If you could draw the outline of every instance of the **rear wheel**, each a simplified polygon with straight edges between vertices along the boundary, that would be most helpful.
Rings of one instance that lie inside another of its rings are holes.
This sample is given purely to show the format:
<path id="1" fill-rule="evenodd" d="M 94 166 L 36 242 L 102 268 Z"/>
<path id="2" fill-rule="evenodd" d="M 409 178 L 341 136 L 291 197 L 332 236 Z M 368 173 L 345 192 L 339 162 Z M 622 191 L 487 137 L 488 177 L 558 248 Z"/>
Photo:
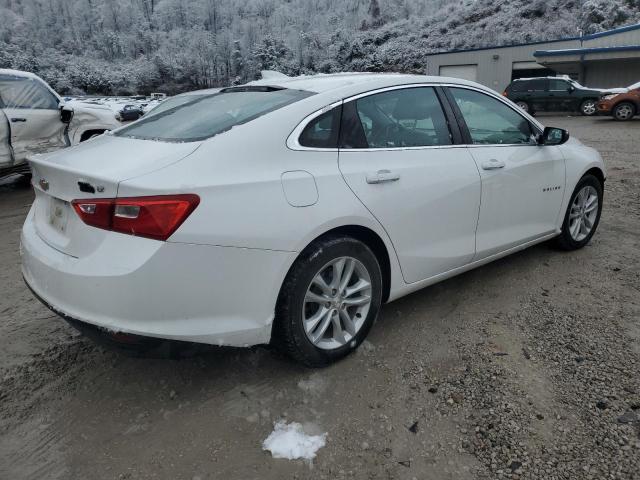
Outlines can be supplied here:
<path id="1" fill-rule="evenodd" d="M 578 183 L 573 193 L 566 212 L 561 233 L 557 240 L 559 247 L 565 250 L 575 250 L 583 247 L 590 241 L 596 230 L 600 219 L 602 207 L 603 191 L 601 182 L 594 176 L 589 174 L 584 176 Z"/>
<path id="2" fill-rule="evenodd" d="M 616 120 L 622 121 L 626 121 L 632 119 L 635 114 L 635 107 L 632 103 L 624 102 L 617 105 L 616 106 L 613 111 L 613 115 Z"/>
<path id="3" fill-rule="evenodd" d="M 517 100 L 516 105 L 524 111 L 528 113 L 530 112 L 530 108 L 529 104 L 525 101 L 518 101 Z"/>
<path id="4" fill-rule="evenodd" d="M 597 111 L 597 103 L 595 99 L 586 99 L 581 103 L 580 107 L 580 111 L 582 115 L 589 116 L 594 116 Z"/>
<path id="5" fill-rule="evenodd" d="M 368 333 L 379 313 L 382 296 L 382 276 L 380 266 L 373 252 L 363 243 L 350 237 L 336 236 L 319 240 L 306 249 L 296 261 L 287 275 L 279 296 L 273 334 L 273 343 L 292 358 L 310 367 L 320 367 L 325 366 L 343 357 L 358 347 Z"/>

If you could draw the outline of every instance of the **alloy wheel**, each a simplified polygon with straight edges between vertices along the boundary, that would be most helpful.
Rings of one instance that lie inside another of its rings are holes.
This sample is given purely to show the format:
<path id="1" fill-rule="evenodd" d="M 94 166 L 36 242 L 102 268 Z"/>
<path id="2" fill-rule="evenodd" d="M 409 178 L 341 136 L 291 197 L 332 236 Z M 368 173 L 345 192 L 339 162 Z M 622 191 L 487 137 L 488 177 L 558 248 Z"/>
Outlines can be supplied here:
<path id="1" fill-rule="evenodd" d="M 588 100 L 582 103 L 582 113 L 586 115 L 591 115 L 595 114 L 596 110 L 596 105 L 595 101 L 591 100 Z"/>
<path id="2" fill-rule="evenodd" d="M 591 232 L 594 226 L 598 213 L 598 194 L 595 188 L 590 185 L 586 185 L 580 190 L 574 198 L 569 215 L 569 231 L 571 236 L 575 241 L 579 242 L 585 239 Z"/>
<path id="3" fill-rule="evenodd" d="M 518 103 L 517 101 L 517 106 L 523 110 L 523 111 L 527 112 L 529 111 L 529 107 L 527 103 L 523 101 L 519 101 Z"/>
<path id="4" fill-rule="evenodd" d="M 361 261 L 349 256 L 334 259 L 322 267 L 313 278 L 306 292 L 302 309 L 302 319 L 305 332 L 308 338 L 316 347 L 327 350 L 337 349 L 353 340 L 363 326 L 370 308 L 372 299 L 372 283 L 369 273 Z"/>

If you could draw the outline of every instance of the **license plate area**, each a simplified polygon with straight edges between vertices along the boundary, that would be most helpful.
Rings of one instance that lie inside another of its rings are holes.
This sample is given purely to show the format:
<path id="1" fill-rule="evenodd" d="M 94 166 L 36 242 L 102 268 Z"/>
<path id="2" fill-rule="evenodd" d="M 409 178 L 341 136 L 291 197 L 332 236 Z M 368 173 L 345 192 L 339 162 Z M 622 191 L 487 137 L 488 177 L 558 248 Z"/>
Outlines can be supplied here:
<path id="1" fill-rule="evenodd" d="M 63 234 L 66 232 L 70 207 L 70 202 L 68 202 L 50 196 L 49 207 L 48 223 L 54 230 Z"/>

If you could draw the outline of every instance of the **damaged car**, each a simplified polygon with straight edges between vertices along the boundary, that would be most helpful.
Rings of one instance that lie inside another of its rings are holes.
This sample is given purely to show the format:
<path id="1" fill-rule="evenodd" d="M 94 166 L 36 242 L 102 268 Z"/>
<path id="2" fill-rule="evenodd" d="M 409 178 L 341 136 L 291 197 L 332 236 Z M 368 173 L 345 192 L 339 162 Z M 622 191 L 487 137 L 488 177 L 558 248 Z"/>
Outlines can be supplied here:
<path id="1" fill-rule="evenodd" d="M 121 126 L 110 109 L 99 105 L 76 103 L 67 106 L 63 99 L 42 79 L 31 73 L 13 70 L 0 69 L 0 176 L 16 173 L 26 175 L 30 172 L 26 157 L 31 154 L 44 153 L 77 144 L 92 137 Z"/>

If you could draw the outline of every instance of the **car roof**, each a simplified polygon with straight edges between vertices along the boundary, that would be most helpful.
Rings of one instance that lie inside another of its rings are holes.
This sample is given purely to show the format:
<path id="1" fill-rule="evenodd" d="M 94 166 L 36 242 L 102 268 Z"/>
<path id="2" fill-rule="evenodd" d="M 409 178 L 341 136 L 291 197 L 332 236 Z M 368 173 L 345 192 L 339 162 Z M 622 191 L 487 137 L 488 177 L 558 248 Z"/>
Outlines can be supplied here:
<path id="1" fill-rule="evenodd" d="M 524 81 L 528 81 L 544 79 L 564 80 L 569 81 L 576 81 L 566 76 L 546 76 L 544 77 L 532 77 L 520 78 L 512 80 L 513 82 Z"/>
<path id="2" fill-rule="evenodd" d="M 347 72 L 340 73 L 307 75 L 289 77 L 282 75 L 275 77 L 270 76 L 246 84 L 253 86 L 272 86 L 309 91 L 317 93 L 322 93 L 342 89 L 346 87 L 365 87 L 371 84 L 375 84 L 375 88 L 383 88 L 387 86 L 392 86 L 415 83 L 449 83 L 479 86 L 475 83 L 456 78 L 408 74 L 390 73 Z"/>

